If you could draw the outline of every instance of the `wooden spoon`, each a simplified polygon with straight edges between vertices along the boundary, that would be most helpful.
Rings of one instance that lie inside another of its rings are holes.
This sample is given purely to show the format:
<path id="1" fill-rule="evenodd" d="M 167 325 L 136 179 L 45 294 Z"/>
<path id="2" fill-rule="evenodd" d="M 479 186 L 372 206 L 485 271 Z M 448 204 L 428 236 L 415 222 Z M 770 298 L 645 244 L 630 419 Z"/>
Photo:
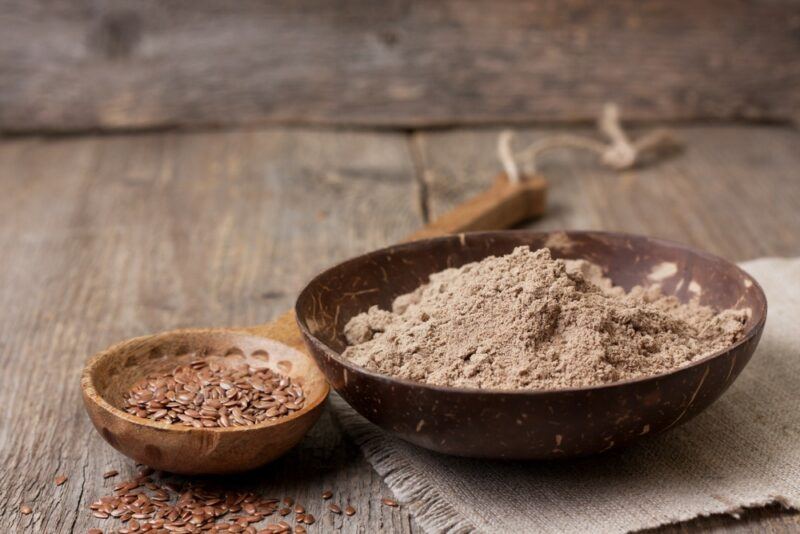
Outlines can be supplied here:
<path id="1" fill-rule="evenodd" d="M 217 474 L 246 471 L 272 461 L 296 445 L 319 418 L 330 387 L 306 349 L 292 310 L 269 323 L 248 328 L 228 329 L 196 329 L 176 330 L 124 341 L 96 354 L 88 360 L 81 377 L 84 404 L 97 431 L 116 449 L 140 463 L 165 471 L 186 474 Z M 253 425 L 222 428 L 200 428 L 159 422 L 130 415 L 122 409 L 124 395 L 133 384 L 151 373 L 165 371 L 201 355 L 214 355 L 248 363 L 254 367 L 267 367 L 289 376 L 302 386 L 306 399 L 303 408 L 285 417 Z M 501 174 L 490 189 L 467 201 L 411 236 L 409 240 L 464 231 L 506 228 L 526 219 L 542 214 L 545 208 L 546 182 L 536 175 L 513 185 Z"/>

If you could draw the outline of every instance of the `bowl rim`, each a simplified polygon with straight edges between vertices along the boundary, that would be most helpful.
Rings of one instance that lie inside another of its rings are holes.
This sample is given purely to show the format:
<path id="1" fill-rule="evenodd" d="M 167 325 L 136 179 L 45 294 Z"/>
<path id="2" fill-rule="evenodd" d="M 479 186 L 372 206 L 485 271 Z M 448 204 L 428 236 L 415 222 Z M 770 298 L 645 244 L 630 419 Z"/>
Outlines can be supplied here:
<path id="1" fill-rule="evenodd" d="M 545 396 L 557 394 L 575 394 L 619 388 L 669 377 L 703 365 L 748 343 L 761 332 L 766 321 L 768 306 L 766 295 L 757 280 L 735 263 L 716 255 L 677 241 L 624 232 L 585 230 L 539 230 L 515 229 L 507 230 L 465 232 L 411 241 L 376 249 L 341 262 L 318 273 L 304 286 L 298 296 L 294 307 L 297 324 L 303 335 L 310 343 L 317 346 L 350 372 L 363 375 L 388 384 L 420 388 L 434 393 L 453 394 L 473 394 L 524 396 Z M 549 389 L 521 389 L 479 388 L 435 385 L 382 374 L 354 364 L 309 331 L 299 308 L 300 301 L 306 297 L 311 286 L 324 276 L 342 267 L 376 256 L 403 250 L 423 244 L 429 246 L 439 242 L 456 239 L 463 240 L 472 237 L 484 238 L 516 234 L 546 236 L 557 234 L 593 236 L 617 238 L 632 238 L 683 250 L 706 259 L 720 261 L 732 267 L 752 283 L 762 301 L 762 306 L 752 313 L 759 319 L 748 328 L 739 340 L 725 348 L 714 352 L 697 360 L 662 373 L 589 386 Z"/>
<path id="2" fill-rule="evenodd" d="M 295 420 L 313 411 L 325 402 L 330 392 L 330 385 L 312 357 L 300 350 L 278 341 L 267 338 L 274 342 L 283 344 L 311 359 L 313 366 L 322 377 L 322 387 L 319 397 L 307 403 L 301 409 L 287 416 L 271 421 L 267 421 L 251 425 L 224 427 L 208 427 L 198 428 L 182 425 L 163 423 L 131 415 L 108 402 L 95 386 L 92 374 L 93 368 L 103 359 L 112 357 L 125 347 L 150 340 L 178 335 L 226 335 L 264 338 L 245 329 L 235 328 L 183 328 L 131 338 L 117 343 L 92 355 L 85 362 L 80 381 L 84 399 L 91 402 L 110 414 L 131 424 L 152 428 L 157 430 L 190 434 L 204 432 L 227 434 L 274 428 Z"/>

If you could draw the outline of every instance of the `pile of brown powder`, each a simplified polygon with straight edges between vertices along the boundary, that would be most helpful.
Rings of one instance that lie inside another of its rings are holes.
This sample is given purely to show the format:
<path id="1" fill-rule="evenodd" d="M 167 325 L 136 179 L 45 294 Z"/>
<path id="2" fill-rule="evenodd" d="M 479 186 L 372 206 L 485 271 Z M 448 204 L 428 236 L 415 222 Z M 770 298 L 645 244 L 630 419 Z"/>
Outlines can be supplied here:
<path id="1" fill-rule="evenodd" d="M 743 311 L 727 310 L 720 313 L 696 303 L 682 304 L 673 297 L 663 295 L 657 287 L 635 288 L 627 293 L 603 277 L 598 267 L 584 261 L 553 260 L 547 248 L 532 252 L 528 247 L 518 247 L 510 255 L 494 257 L 431 275 L 429 283 L 395 299 L 392 312 L 375 307 L 349 320 L 344 332 L 350 345 L 343 354 L 356 364 L 387 375 L 438 385 L 500 389 L 552 389 L 600 384 L 666 372 L 728 346 L 741 337 L 747 317 Z"/>

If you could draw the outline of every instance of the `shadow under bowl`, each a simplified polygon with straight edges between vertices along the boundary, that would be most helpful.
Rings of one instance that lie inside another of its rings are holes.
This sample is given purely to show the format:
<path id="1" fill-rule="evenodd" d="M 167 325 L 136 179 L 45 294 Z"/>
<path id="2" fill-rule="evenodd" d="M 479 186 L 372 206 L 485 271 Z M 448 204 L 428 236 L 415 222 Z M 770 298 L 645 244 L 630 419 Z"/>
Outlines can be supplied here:
<path id="1" fill-rule="evenodd" d="M 81 377 L 84 404 L 95 428 L 109 444 L 130 458 L 154 468 L 179 474 L 219 474 L 245 471 L 259 467 L 279 457 L 299 442 L 320 416 L 329 388 L 323 375 L 308 355 L 272 340 L 228 330 L 193 329 L 175 331 L 127 340 L 95 355 L 88 361 Z M 306 399 L 303 408 L 285 417 L 253 425 L 222 428 L 196 428 L 178 424 L 169 424 L 133 416 L 122 409 L 124 396 L 136 382 L 152 373 L 169 371 L 196 358 L 206 356 L 239 362 L 245 361 L 253 368 L 269 368 L 288 376 L 302 387 Z"/>
<path id="2" fill-rule="evenodd" d="M 302 291 L 296 303 L 297 321 L 308 347 L 333 388 L 362 416 L 402 439 L 431 450 L 458 456 L 506 459 L 543 459 L 586 455 L 605 451 L 686 422 L 714 402 L 733 382 L 752 356 L 766 322 L 767 300 L 757 281 L 731 262 L 681 244 L 640 236 L 617 233 L 578 231 L 540 233 L 522 230 L 462 234 L 418 241 L 382 249 L 346 261 L 318 275 Z M 588 260 L 600 266 L 611 281 L 627 290 L 637 285 L 659 282 L 664 292 L 686 302 L 693 298 L 716 309 L 746 309 L 749 315 L 742 338 L 726 349 L 664 374 L 596 386 L 553 390 L 488 390 L 436 386 L 382 375 L 356 365 L 340 356 L 347 344 L 342 331 L 349 319 L 375 305 L 389 310 L 394 297 L 410 292 L 426 281 L 432 273 L 496 255 L 505 255 L 520 245 L 549 249 L 555 258 Z"/>

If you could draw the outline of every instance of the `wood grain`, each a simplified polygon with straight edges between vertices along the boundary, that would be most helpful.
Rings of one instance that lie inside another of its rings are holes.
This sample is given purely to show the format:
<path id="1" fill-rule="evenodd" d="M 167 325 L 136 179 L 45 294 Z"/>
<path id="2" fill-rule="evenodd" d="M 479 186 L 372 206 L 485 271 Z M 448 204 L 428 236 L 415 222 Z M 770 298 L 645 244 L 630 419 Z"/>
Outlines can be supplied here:
<path id="1" fill-rule="evenodd" d="M 542 157 L 540 170 L 549 183 L 547 216 L 525 226 L 540 229 L 600 229 L 648 234 L 689 243 L 736 261 L 771 255 L 800 256 L 800 182 L 797 178 L 797 169 L 800 164 L 800 133 L 790 128 L 747 126 L 698 126 L 678 128 L 676 132 L 687 145 L 684 153 L 657 166 L 619 173 L 600 166 L 592 155 L 567 150 L 548 153 Z M 484 177 L 500 169 L 494 150 L 500 130 L 457 130 L 452 132 L 418 133 L 413 137 L 413 154 L 426 182 L 428 208 L 433 217 L 487 186 Z M 648 531 L 655 533 L 683 533 L 703 531 L 727 531 L 788 533 L 800 531 L 800 514 L 774 506 L 746 510 L 739 521 L 725 514 L 696 519 Z M 560 130 L 526 129 L 520 131 L 516 142 L 519 147 Z"/>
<path id="2" fill-rule="evenodd" d="M 494 159 L 496 130 L 460 131 L 403 135 L 281 129 L 215 133 L 94 136 L 59 139 L 23 138 L 0 142 L 0 288 L 0 461 L 0 532 L 81 532 L 101 524 L 89 516 L 86 504 L 114 486 L 100 474 L 114 467 L 124 476 L 134 471 L 131 463 L 105 444 L 92 429 L 81 405 L 78 378 L 85 357 L 119 340 L 171 328 L 259 324 L 290 308 L 296 292 L 313 273 L 338 260 L 399 239 L 419 227 L 415 174 L 426 178 L 432 216 L 488 185 L 500 168 Z M 686 241 L 739 261 L 762 255 L 800 255 L 800 183 L 797 179 L 800 133 L 783 127 L 712 127 L 679 128 L 689 147 L 685 154 L 656 167 L 619 174 L 596 166 L 591 156 L 564 152 L 544 155 L 542 171 L 550 181 L 548 213 L 535 228 L 576 227 L 636 231 Z M 344 532 L 419 532 L 405 508 L 389 509 L 376 501 L 390 493 L 327 412 L 308 437 L 284 459 L 235 481 L 245 486 L 299 497 L 319 519 L 322 532 L 342 525 Z M 746 512 L 744 523 L 718 516 L 687 522 L 661 531 L 731 530 L 797 532 L 799 519 L 774 507 Z M 320 492 L 331 487 L 342 501 L 348 496 L 360 512 L 350 520 L 322 513 Z M 519 144 L 552 131 L 527 129 L 521 133 Z M 18 513 L 20 502 L 28 502 L 35 511 L 27 517 Z M 52 483 L 58 472 L 71 477 L 61 488 Z"/>
<path id="3" fill-rule="evenodd" d="M 736 261 L 767 255 L 800 255 L 800 183 L 797 177 L 797 166 L 800 161 L 800 135 L 793 128 L 765 127 L 698 126 L 678 128 L 674 132 L 687 145 L 684 153 L 651 167 L 618 173 L 600 165 L 592 154 L 567 149 L 545 153 L 541 161 L 541 172 L 549 183 L 548 215 L 529 226 L 544 229 L 586 229 L 635 232 L 685 242 Z M 485 176 L 490 176 L 500 168 L 494 149 L 499 129 L 416 134 L 413 143 L 415 156 L 425 178 L 430 216 L 436 216 L 488 185 Z M 525 129 L 520 131 L 514 146 L 522 147 L 557 130 Z"/>
<path id="4" fill-rule="evenodd" d="M 406 0 L 376 3 L 365 0 L 291 0 L 220 3 L 213 0 L 137 0 L 48 2 L 44 0 L 11 0 L 4 3 L 0 23 L 0 130 L 17 132 L 157 128 L 174 126 L 258 123 L 306 123 L 405 127 L 505 122 L 594 120 L 603 102 L 616 101 L 629 119 L 747 118 L 781 120 L 800 117 L 800 11 L 795 0 L 705 1 L 654 0 L 643 5 L 635 0 L 547 0 L 538 2 L 481 0 L 477 2 Z"/>
<path id="5" fill-rule="evenodd" d="M 100 476 L 110 468 L 118 469 L 123 477 L 134 470 L 131 462 L 112 449 L 93 430 L 80 402 L 79 375 L 85 357 L 121 339 L 176 327 L 257 324 L 290 307 L 303 281 L 330 263 L 402 237 L 418 226 L 413 171 L 404 136 L 288 131 L 176 135 L 96 137 L 67 140 L 26 139 L 0 143 L 0 248 L 1 303 L 0 400 L 0 491 L 5 505 L 0 508 L 0 532 L 81 532 L 104 524 L 89 515 L 87 504 L 110 490 L 114 483 Z M 341 524 L 345 532 L 410 531 L 407 513 L 379 505 L 379 497 L 391 495 L 328 414 L 288 457 L 235 481 L 273 495 L 291 495 L 305 503 L 324 531 Z M 329 487 L 359 510 L 352 521 L 324 512 L 320 493 Z M 71 478 L 59 488 L 51 481 L 60 472 Z M 35 510 L 27 517 L 18 512 L 21 501 Z"/>

